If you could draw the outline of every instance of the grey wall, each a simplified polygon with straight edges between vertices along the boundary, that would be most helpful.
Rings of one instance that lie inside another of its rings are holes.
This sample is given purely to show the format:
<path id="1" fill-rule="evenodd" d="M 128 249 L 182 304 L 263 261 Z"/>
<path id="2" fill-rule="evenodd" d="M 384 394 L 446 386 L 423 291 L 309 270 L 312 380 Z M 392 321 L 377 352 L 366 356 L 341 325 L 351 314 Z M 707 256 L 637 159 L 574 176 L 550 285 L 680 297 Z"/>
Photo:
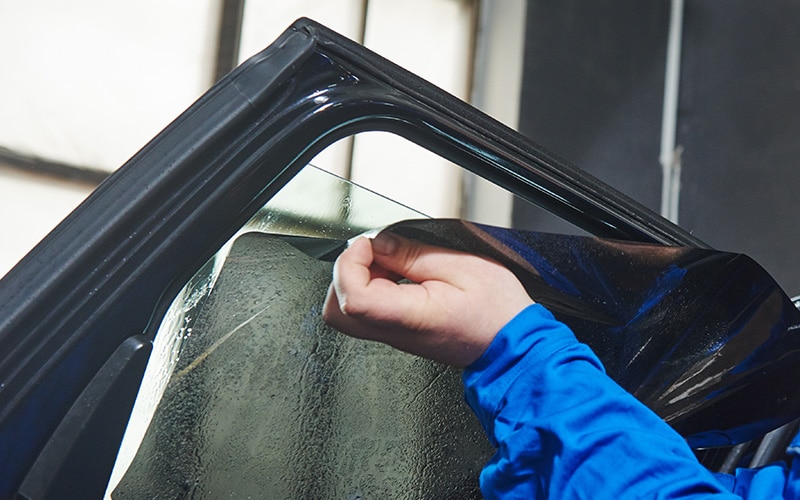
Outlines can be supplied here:
<path id="1" fill-rule="evenodd" d="M 800 3 L 786 0 L 769 2 L 686 0 L 684 18 L 677 144 L 683 147 L 679 224 L 716 248 L 746 253 L 765 266 L 790 294 L 800 293 L 800 271 L 793 256 L 800 239 L 794 227 L 795 198 L 800 190 L 800 140 L 800 69 Z M 670 1 L 600 0 L 594 2 L 529 0 L 520 125 L 521 132 L 656 211 L 660 210 L 661 168 L 658 162 Z M 526 207 L 514 206 L 514 224 L 531 229 L 565 232 L 571 230 L 567 225 Z"/>

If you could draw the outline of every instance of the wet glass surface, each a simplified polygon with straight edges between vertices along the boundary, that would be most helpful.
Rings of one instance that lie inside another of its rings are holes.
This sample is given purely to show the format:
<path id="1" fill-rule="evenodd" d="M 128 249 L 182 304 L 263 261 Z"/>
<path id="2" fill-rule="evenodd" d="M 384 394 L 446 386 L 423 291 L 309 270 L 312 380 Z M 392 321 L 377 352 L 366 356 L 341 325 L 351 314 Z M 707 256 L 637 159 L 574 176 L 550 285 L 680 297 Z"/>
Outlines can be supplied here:
<path id="1" fill-rule="evenodd" d="M 178 364 L 133 464 L 112 497 L 117 498 L 223 498 L 478 498 L 477 476 L 491 451 L 478 422 L 463 402 L 459 372 L 397 351 L 380 344 L 355 340 L 329 329 L 321 322 L 320 307 L 330 280 L 331 264 L 308 257 L 278 236 L 248 233 L 235 242 L 213 291 L 195 325 L 192 340 L 185 343 Z"/>
<path id="2" fill-rule="evenodd" d="M 377 344 L 353 340 L 322 325 L 319 309 L 330 280 L 331 260 L 348 239 L 362 232 L 421 214 L 308 166 L 250 221 L 233 243 L 197 274 L 175 302 L 158 335 L 152 360 L 110 484 L 112 498 L 222 498 L 479 498 L 477 477 L 491 450 L 476 419 L 465 405 L 458 372 Z"/>
<path id="3" fill-rule="evenodd" d="M 113 498 L 188 497 L 349 498 L 478 498 L 477 477 L 491 451 L 477 421 L 463 402 L 458 372 L 376 344 L 347 338 L 321 324 L 320 309 L 330 278 L 331 261 L 353 235 L 401 220 L 389 229 L 426 242 L 490 256 L 511 268 L 536 300 L 546 306 L 600 356 L 610 376 L 682 432 L 695 447 L 726 445 L 755 437 L 800 415 L 800 400 L 794 396 L 800 363 L 799 312 L 766 272 L 746 256 L 701 249 L 673 247 L 506 229 L 453 220 L 416 219 L 420 215 L 313 169 L 307 169 L 245 227 L 238 237 L 189 284 L 162 329 L 154 357 L 159 363 L 146 382 L 139 422 L 130 425 L 132 455 L 122 460 L 113 480 Z"/>

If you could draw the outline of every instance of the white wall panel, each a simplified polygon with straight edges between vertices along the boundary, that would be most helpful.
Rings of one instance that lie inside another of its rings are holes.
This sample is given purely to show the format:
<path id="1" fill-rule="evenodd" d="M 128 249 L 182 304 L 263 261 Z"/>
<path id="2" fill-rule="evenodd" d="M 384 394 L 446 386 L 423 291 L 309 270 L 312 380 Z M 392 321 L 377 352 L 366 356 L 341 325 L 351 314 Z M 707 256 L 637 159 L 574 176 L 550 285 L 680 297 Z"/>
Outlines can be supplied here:
<path id="1" fill-rule="evenodd" d="M 365 45 L 383 56 L 462 99 L 467 99 L 472 39 L 473 11 L 471 3 L 457 0 L 371 0 L 369 4 Z M 389 134 L 372 133 L 356 138 L 352 171 L 353 180 L 432 216 L 453 217 L 460 215 L 461 183 L 461 168 L 447 162 Z"/>
<path id="2" fill-rule="evenodd" d="M 482 2 L 474 67 L 474 83 L 471 96 L 473 105 L 513 129 L 518 128 L 523 65 L 527 1 L 523 0 L 486 0 Z M 469 174 L 464 185 L 466 206 L 464 212 L 466 218 L 500 226 L 510 226 L 512 219 L 512 195 L 507 191 L 477 176 Z"/>
<path id="3" fill-rule="evenodd" d="M 134 2 L 111 2 L 103 0 L 27 0 L 0 2 L 0 145 L 22 153 L 82 166 L 114 170 L 192 102 L 210 85 L 219 13 L 218 0 L 141 0 Z"/>
<path id="4" fill-rule="evenodd" d="M 368 0 L 365 39 L 363 43 L 372 50 L 462 98 L 467 98 L 470 65 L 473 10 L 469 3 L 457 0 Z M 390 134 L 368 133 L 356 138 L 353 150 L 352 179 L 358 183 L 431 215 L 457 217 L 460 209 L 460 168 Z M 312 0 L 281 2 L 266 0 L 247 0 L 241 52 L 244 58 L 255 53 L 271 42 L 298 17 L 309 17 L 352 39 L 358 40 L 362 28 L 364 0 L 332 0 L 324 3 Z M 313 164 L 342 176 L 348 171 L 350 149 L 347 141 L 341 141 L 314 159 Z"/>
<path id="5" fill-rule="evenodd" d="M 352 39 L 359 40 L 363 16 L 364 0 L 246 0 L 240 52 L 242 60 L 260 51 L 273 41 L 298 18 L 305 17 L 310 18 Z"/>
<path id="6" fill-rule="evenodd" d="M 92 188 L 88 186 L 48 178 L 0 167 L 0 232 L 0 278 L 13 267 L 39 240 L 90 193 Z"/>
<path id="7" fill-rule="evenodd" d="M 49 160 L 110 171 L 118 167 L 206 90 L 211 85 L 221 0 L 142 0 L 134 2 L 32 0 L 18 1 L 0 0 L 0 147 Z M 243 60 L 268 45 L 298 17 L 310 17 L 357 41 L 363 30 L 364 8 L 368 4 L 366 46 L 464 99 L 468 95 L 474 3 L 461 0 L 246 0 L 240 56 Z M 460 208 L 460 169 L 397 138 L 375 133 L 360 137 L 352 148 L 354 180 L 435 216 L 458 216 Z M 33 179 L 0 169 L 0 276 L 86 195 L 89 188 L 46 180 L 38 187 Z M 352 145 L 342 140 L 313 161 L 322 168 L 341 175 L 347 172 Z M 19 214 L 13 224 L 7 213 Z"/>
<path id="8" fill-rule="evenodd" d="M 0 147 L 47 160 L 110 171 L 116 169 L 197 98 L 211 83 L 220 9 L 218 0 L 140 0 L 136 2 L 110 2 L 103 0 L 46 0 L 0 1 Z M 0 169 L 0 278 L 90 192 L 90 187 L 4 169 Z"/>
<path id="9" fill-rule="evenodd" d="M 266 47 L 297 19 L 301 17 L 310 18 L 347 37 L 360 42 L 365 4 L 364 0 L 246 0 L 240 52 L 242 61 Z M 351 140 L 342 140 L 329 147 L 312 161 L 314 165 L 340 176 L 345 176 L 349 168 L 351 145 Z"/>

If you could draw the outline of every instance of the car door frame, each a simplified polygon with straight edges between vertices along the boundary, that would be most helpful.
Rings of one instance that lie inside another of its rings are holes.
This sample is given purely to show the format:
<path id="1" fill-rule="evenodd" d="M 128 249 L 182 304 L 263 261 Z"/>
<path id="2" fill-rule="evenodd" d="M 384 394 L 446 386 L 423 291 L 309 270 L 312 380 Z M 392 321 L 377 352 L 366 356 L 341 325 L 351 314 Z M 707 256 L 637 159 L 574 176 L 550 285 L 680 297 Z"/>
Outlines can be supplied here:
<path id="1" fill-rule="evenodd" d="M 227 75 L 104 182 L 90 196 L 0 281 L 0 448 L 0 498 L 6 498 L 25 484 L 27 498 L 44 497 L 77 473 L 66 465 L 94 455 L 97 471 L 82 471 L 82 479 L 68 484 L 92 495 L 108 478 L 107 455 L 117 450 L 158 324 L 181 287 L 234 233 L 317 153 L 340 138 L 376 129 L 400 135 L 598 236 L 671 245 L 707 247 L 705 243 L 641 205 L 465 103 L 359 45 L 310 20 L 301 18 L 270 46 Z M 113 428 L 104 430 L 105 455 L 86 443 L 98 422 L 111 420 Z"/>

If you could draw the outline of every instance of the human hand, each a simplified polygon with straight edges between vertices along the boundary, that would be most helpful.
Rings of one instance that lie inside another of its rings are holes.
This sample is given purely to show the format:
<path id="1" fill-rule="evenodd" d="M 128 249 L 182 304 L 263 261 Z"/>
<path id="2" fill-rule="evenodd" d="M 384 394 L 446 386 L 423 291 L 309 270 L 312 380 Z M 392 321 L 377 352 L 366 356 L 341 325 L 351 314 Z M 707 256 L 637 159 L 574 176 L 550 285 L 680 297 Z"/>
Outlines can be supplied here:
<path id="1" fill-rule="evenodd" d="M 333 279 L 324 304 L 323 317 L 329 325 L 350 336 L 383 342 L 398 349 L 456 367 L 465 367 L 480 357 L 500 329 L 523 309 L 533 302 L 513 273 L 498 263 L 487 258 L 428 245 L 383 232 L 373 240 L 359 238 L 339 256 L 334 266 Z M 401 277 L 411 281 L 397 283 Z"/>

